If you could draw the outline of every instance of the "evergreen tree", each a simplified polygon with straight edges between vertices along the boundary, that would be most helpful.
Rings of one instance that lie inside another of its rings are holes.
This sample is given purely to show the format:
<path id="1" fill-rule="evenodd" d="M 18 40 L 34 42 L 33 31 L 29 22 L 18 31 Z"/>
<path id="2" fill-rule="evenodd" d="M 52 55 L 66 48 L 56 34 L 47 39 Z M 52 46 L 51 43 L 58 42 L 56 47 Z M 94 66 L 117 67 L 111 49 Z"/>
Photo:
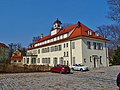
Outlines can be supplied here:
<path id="1" fill-rule="evenodd" d="M 118 47 L 116 51 L 115 49 L 115 56 L 114 54 L 112 64 L 115 65 L 120 65 L 120 47 Z"/>

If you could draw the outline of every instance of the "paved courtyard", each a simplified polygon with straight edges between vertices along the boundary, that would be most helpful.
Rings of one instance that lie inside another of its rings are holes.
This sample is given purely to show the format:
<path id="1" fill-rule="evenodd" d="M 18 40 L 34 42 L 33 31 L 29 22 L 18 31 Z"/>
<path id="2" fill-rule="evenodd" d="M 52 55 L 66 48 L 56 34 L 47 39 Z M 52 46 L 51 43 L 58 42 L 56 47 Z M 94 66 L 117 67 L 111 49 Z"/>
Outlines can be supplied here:
<path id="1" fill-rule="evenodd" d="M 116 76 L 120 71 L 120 66 L 113 66 L 111 67 L 96 69 L 85 72 L 74 71 L 70 74 L 61 74 L 48 72 L 42 73 L 36 72 L 38 73 L 25 73 L 7 74 L 0 74 L 0 86 L 1 84 L 0 90 L 3 88 L 7 90 L 118 90 L 118 87 L 116 85 Z"/>

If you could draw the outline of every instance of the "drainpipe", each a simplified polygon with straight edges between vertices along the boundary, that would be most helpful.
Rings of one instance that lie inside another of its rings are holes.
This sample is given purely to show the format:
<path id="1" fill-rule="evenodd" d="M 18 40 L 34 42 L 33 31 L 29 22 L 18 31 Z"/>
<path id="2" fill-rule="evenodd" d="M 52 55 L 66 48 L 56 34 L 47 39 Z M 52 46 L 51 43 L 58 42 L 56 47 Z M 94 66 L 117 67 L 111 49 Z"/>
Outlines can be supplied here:
<path id="1" fill-rule="evenodd" d="M 108 67 L 109 66 L 108 63 L 109 63 L 107 59 L 108 52 L 106 43 L 105 41 L 105 45 L 106 55 L 106 66 Z"/>
<path id="2" fill-rule="evenodd" d="M 72 51 L 71 40 L 70 41 L 70 55 L 71 65 L 72 67 Z"/>

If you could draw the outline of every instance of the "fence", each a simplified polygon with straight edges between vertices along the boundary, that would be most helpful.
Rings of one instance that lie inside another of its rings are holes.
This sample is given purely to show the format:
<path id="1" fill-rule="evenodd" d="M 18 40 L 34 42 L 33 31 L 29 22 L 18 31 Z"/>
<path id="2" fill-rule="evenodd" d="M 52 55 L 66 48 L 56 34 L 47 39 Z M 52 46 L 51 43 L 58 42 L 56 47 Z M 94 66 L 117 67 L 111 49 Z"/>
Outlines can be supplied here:
<path id="1" fill-rule="evenodd" d="M 3 73 L 21 73 L 34 72 L 46 72 L 50 71 L 51 67 L 48 65 L 22 65 L 8 64 L 0 64 L 0 72 Z"/>

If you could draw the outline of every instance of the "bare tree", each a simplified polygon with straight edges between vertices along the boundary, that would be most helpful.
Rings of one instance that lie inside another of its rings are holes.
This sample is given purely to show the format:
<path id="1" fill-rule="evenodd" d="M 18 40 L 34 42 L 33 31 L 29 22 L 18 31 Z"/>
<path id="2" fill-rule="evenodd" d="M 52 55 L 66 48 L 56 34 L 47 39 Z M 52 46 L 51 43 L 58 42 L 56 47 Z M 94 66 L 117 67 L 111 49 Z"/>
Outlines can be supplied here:
<path id="1" fill-rule="evenodd" d="M 98 32 L 104 37 L 110 40 L 109 45 L 109 47 L 116 47 L 120 45 L 120 25 L 118 24 L 115 25 L 113 24 L 109 25 L 103 25 L 99 27 L 97 27 L 97 32 Z"/>
<path id="2" fill-rule="evenodd" d="M 111 24 L 112 25 L 103 25 L 99 27 L 97 27 L 97 32 L 101 34 L 101 35 L 111 41 L 107 44 L 107 45 L 109 49 L 108 48 L 109 59 L 111 64 L 113 62 L 114 50 L 117 49 L 117 48 L 120 44 L 120 25 L 119 24 L 115 25 Z"/>
<path id="3" fill-rule="evenodd" d="M 33 43 L 40 39 L 40 36 L 35 36 L 37 37 L 33 37 L 32 42 Z"/>
<path id="4" fill-rule="evenodd" d="M 9 57 L 11 57 L 13 52 L 16 50 L 21 50 L 24 55 L 25 55 L 26 51 L 27 50 L 23 47 L 22 47 L 21 43 L 12 43 L 8 44 L 9 46 Z"/>
<path id="5" fill-rule="evenodd" d="M 63 29 L 68 27 L 72 25 L 71 23 L 64 23 L 62 26 Z"/>
<path id="6" fill-rule="evenodd" d="M 120 0 L 108 0 L 109 9 L 110 11 L 108 13 L 108 18 L 110 18 L 110 19 L 118 22 L 119 24 L 120 22 Z"/>

